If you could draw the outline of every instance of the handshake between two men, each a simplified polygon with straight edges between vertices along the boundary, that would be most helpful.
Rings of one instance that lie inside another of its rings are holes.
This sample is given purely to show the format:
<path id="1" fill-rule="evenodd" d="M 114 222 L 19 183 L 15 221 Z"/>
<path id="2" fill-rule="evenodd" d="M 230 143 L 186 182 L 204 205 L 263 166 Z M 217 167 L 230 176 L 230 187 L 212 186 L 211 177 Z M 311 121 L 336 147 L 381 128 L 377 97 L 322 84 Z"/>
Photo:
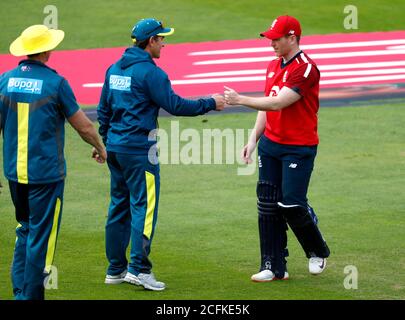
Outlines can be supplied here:
<path id="1" fill-rule="evenodd" d="M 226 104 L 233 105 L 240 104 L 239 99 L 240 95 L 234 90 L 230 88 L 225 86 L 224 95 L 218 94 L 216 93 L 211 96 L 215 101 L 215 111 L 220 111 L 224 110 Z M 92 152 L 92 158 L 99 163 L 104 163 L 107 157 L 105 149 L 101 155 L 100 151 L 93 147 Z M 250 155 L 253 151 L 255 146 L 248 148 L 248 144 L 243 150 L 241 155 L 243 160 L 247 163 L 251 163 L 252 161 Z M 249 149 L 251 152 L 248 152 Z"/>
<path id="2" fill-rule="evenodd" d="M 239 104 L 239 96 L 240 96 L 235 90 L 230 88 L 226 86 L 224 86 L 224 95 L 218 94 L 213 94 L 211 97 L 215 100 L 216 104 L 216 111 L 220 111 L 224 110 L 226 104 L 229 105 L 235 105 Z"/>

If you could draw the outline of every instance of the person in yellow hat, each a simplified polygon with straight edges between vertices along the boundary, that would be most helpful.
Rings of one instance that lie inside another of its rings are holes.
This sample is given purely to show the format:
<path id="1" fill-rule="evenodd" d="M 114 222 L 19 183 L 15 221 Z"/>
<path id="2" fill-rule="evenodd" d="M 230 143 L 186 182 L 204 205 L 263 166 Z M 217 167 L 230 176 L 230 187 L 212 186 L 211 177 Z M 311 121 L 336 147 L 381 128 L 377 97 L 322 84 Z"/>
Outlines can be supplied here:
<path id="1" fill-rule="evenodd" d="M 17 300 L 44 300 L 44 282 L 52 267 L 62 212 L 64 185 L 66 170 L 64 155 L 64 124 L 66 119 L 84 140 L 94 147 L 93 157 L 102 164 L 107 157 L 105 149 L 92 123 L 79 107 L 68 81 L 46 65 L 52 51 L 60 44 L 64 37 L 64 31 L 50 29 L 44 25 L 33 25 L 26 29 L 22 33 L 10 46 L 10 51 L 15 57 L 27 56 L 27 59 L 20 61 L 17 67 L 0 76 L 0 128 L 3 132 L 4 173 L 7 178 L 18 224 L 16 231 L 17 239 L 15 245 L 12 273 L 13 294 Z"/>

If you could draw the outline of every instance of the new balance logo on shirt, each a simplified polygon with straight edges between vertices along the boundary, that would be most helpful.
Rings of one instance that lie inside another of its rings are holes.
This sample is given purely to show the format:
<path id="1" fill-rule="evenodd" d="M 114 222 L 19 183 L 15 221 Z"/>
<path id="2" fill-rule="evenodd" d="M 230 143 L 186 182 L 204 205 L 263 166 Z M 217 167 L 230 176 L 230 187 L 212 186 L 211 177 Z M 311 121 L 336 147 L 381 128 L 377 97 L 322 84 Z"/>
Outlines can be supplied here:
<path id="1" fill-rule="evenodd" d="M 110 89 L 122 91 L 130 91 L 131 89 L 131 77 L 128 77 L 116 75 L 110 75 L 109 83 L 110 87 Z"/>

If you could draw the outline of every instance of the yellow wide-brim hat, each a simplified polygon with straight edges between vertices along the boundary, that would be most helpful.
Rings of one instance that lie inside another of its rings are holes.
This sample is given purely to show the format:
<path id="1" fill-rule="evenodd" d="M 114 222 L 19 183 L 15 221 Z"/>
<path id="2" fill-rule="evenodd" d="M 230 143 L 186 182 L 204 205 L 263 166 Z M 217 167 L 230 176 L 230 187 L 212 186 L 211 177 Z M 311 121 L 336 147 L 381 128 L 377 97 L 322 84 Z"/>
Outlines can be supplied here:
<path id="1" fill-rule="evenodd" d="M 35 54 L 52 50 L 56 48 L 62 41 L 64 37 L 64 31 L 51 29 L 44 25 L 33 25 L 24 30 L 20 36 L 15 40 L 11 44 L 9 49 L 11 54 L 18 57 L 23 56 Z"/>

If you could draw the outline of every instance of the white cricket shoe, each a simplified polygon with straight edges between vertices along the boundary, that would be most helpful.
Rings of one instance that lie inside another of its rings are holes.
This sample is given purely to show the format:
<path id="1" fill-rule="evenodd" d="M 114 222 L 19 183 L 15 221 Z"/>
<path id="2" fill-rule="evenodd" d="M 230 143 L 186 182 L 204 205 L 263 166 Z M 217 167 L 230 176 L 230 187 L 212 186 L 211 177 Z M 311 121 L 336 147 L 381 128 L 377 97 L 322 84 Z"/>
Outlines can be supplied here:
<path id="1" fill-rule="evenodd" d="M 141 273 L 137 275 L 140 282 L 140 286 L 141 284 L 145 289 L 150 290 L 157 291 L 161 291 L 165 289 L 166 287 L 165 283 L 156 280 L 156 279 L 153 273 L 148 274 L 146 273 Z"/>
<path id="2" fill-rule="evenodd" d="M 266 269 L 262 271 L 261 271 L 258 273 L 251 276 L 251 280 L 254 282 L 268 282 L 276 280 L 288 280 L 289 276 L 287 270 L 285 273 L 283 278 L 277 278 L 273 272 L 270 270 Z"/>
<path id="3" fill-rule="evenodd" d="M 153 273 L 148 274 L 144 273 L 139 273 L 137 277 L 135 275 L 128 272 L 126 276 L 125 277 L 124 281 L 134 285 L 143 286 L 145 289 L 155 291 L 161 291 L 165 289 L 165 283 L 156 280 L 154 275 L 153 274 Z"/>
<path id="4" fill-rule="evenodd" d="M 140 285 L 140 281 L 138 277 L 135 275 L 129 272 L 128 271 L 124 279 L 123 280 L 128 283 L 131 284 L 136 285 Z"/>
<path id="5" fill-rule="evenodd" d="M 122 274 L 116 275 L 108 275 L 107 273 L 105 280 L 105 284 L 119 284 L 123 282 L 124 282 L 124 278 L 126 277 L 127 272 L 126 270 L 121 273 Z"/>
<path id="6" fill-rule="evenodd" d="M 317 275 L 323 272 L 326 266 L 326 258 L 315 257 L 311 257 L 309 260 L 309 272 L 313 275 Z"/>

